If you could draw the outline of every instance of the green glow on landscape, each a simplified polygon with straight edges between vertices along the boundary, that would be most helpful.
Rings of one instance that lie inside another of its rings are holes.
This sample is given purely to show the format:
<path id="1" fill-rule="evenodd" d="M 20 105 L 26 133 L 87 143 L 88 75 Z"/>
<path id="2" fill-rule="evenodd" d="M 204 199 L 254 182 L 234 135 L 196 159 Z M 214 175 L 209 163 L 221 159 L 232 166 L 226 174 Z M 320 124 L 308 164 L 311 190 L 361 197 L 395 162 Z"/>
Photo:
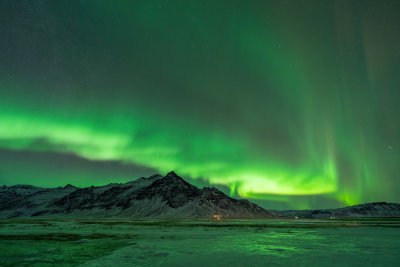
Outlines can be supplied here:
<path id="1" fill-rule="evenodd" d="M 9 16 L 2 27 L 8 46 L 0 56 L 4 71 L 0 73 L 0 149 L 16 151 L 22 154 L 29 152 L 50 152 L 75 155 L 98 164 L 109 161 L 137 166 L 137 173 L 132 173 L 132 179 L 142 176 L 145 168 L 164 174 L 172 170 L 185 177 L 219 186 L 226 186 L 230 195 L 286 203 L 290 207 L 318 207 L 376 201 L 400 201 L 398 193 L 400 166 L 399 142 L 400 128 L 399 92 L 400 77 L 396 71 L 400 68 L 399 34 L 395 35 L 399 21 L 395 2 L 384 8 L 377 8 L 377 3 L 339 3 L 327 1 L 322 5 L 318 1 L 255 3 L 223 1 L 185 4 L 160 1 L 87 3 L 55 3 L 45 1 L 38 17 L 36 5 L 10 6 Z M 0 165 L 0 184 L 34 183 L 31 169 L 17 161 L 3 173 Z M 70 172 L 81 178 L 78 187 L 120 181 L 118 177 L 97 179 L 81 167 Z M 68 183 L 68 179 L 49 175 L 35 181 L 42 186 Z M 27 170 L 13 173 L 12 167 Z"/>

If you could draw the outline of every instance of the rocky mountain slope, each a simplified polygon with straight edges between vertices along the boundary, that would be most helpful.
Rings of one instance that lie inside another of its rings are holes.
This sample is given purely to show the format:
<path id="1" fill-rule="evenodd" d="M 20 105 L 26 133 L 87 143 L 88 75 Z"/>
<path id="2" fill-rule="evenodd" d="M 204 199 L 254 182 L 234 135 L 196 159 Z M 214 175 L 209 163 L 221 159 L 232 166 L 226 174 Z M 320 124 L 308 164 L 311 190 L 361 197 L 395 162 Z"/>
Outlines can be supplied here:
<path id="1" fill-rule="evenodd" d="M 400 204 L 396 203 L 377 202 L 373 203 L 368 203 L 351 206 L 335 209 L 313 210 L 297 210 L 275 211 L 277 213 L 283 216 L 289 217 L 308 218 L 349 218 L 372 217 L 400 217 Z"/>
<path id="2" fill-rule="evenodd" d="M 217 189 L 207 187 L 200 189 L 188 183 L 172 171 L 164 177 L 160 175 L 154 175 L 148 178 L 143 178 L 123 184 L 109 184 L 105 186 L 78 188 L 71 185 L 57 188 L 43 188 L 26 185 L 6 186 L 0 187 L 0 218 L 27 217 L 51 217 L 68 218 L 72 217 L 91 218 L 127 217 L 132 218 L 211 218 L 215 215 L 224 217 L 243 218 L 273 218 L 278 216 L 272 212 L 266 210 L 246 200 L 239 200 L 229 197 Z"/>

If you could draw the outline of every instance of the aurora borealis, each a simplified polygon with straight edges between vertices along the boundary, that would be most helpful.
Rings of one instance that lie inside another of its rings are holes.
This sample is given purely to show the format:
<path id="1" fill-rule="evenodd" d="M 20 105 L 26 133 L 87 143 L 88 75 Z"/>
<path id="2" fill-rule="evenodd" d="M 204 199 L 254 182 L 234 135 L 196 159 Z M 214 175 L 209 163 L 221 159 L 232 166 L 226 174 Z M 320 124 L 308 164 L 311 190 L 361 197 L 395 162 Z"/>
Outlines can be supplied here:
<path id="1" fill-rule="evenodd" d="M 10 1 L 0 2 L 0 184 L 31 184 L 41 186 L 58 186 L 70 183 L 79 186 L 100 185 L 113 182 L 123 182 L 143 176 L 174 171 L 198 185 L 209 184 L 225 188 L 234 196 L 254 199 L 268 208 L 329 208 L 374 201 L 400 202 L 400 143 L 400 89 L 400 1 L 330 1 L 326 0 L 290 1 Z"/>

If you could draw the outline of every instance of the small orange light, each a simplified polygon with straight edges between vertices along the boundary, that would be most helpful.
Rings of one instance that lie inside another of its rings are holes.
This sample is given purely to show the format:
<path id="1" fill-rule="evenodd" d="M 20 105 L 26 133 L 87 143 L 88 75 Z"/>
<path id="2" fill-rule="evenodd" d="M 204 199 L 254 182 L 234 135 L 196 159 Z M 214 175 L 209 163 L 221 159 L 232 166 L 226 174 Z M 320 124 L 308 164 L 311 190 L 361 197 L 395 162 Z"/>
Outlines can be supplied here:
<path id="1" fill-rule="evenodd" d="M 212 218 L 218 219 L 216 220 L 220 220 L 222 216 L 223 215 L 216 214 L 212 216 L 214 217 Z"/>

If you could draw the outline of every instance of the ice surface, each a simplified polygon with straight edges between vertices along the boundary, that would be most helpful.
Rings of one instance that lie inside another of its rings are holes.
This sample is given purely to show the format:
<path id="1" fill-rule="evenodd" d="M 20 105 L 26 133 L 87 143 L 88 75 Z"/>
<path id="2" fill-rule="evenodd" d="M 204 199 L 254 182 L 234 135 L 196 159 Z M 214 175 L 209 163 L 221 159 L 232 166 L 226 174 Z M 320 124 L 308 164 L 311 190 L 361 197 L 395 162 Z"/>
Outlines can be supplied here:
<path id="1" fill-rule="evenodd" d="M 99 220 L 95 221 L 79 220 L 39 220 L 9 219 L 0 221 L 0 265 L 77 266 L 239 266 L 375 266 L 396 266 L 400 260 L 400 219 L 330 220 L 291 220 L 213 221 L 161 220 L 142 221 L 138 220 Z"/>

